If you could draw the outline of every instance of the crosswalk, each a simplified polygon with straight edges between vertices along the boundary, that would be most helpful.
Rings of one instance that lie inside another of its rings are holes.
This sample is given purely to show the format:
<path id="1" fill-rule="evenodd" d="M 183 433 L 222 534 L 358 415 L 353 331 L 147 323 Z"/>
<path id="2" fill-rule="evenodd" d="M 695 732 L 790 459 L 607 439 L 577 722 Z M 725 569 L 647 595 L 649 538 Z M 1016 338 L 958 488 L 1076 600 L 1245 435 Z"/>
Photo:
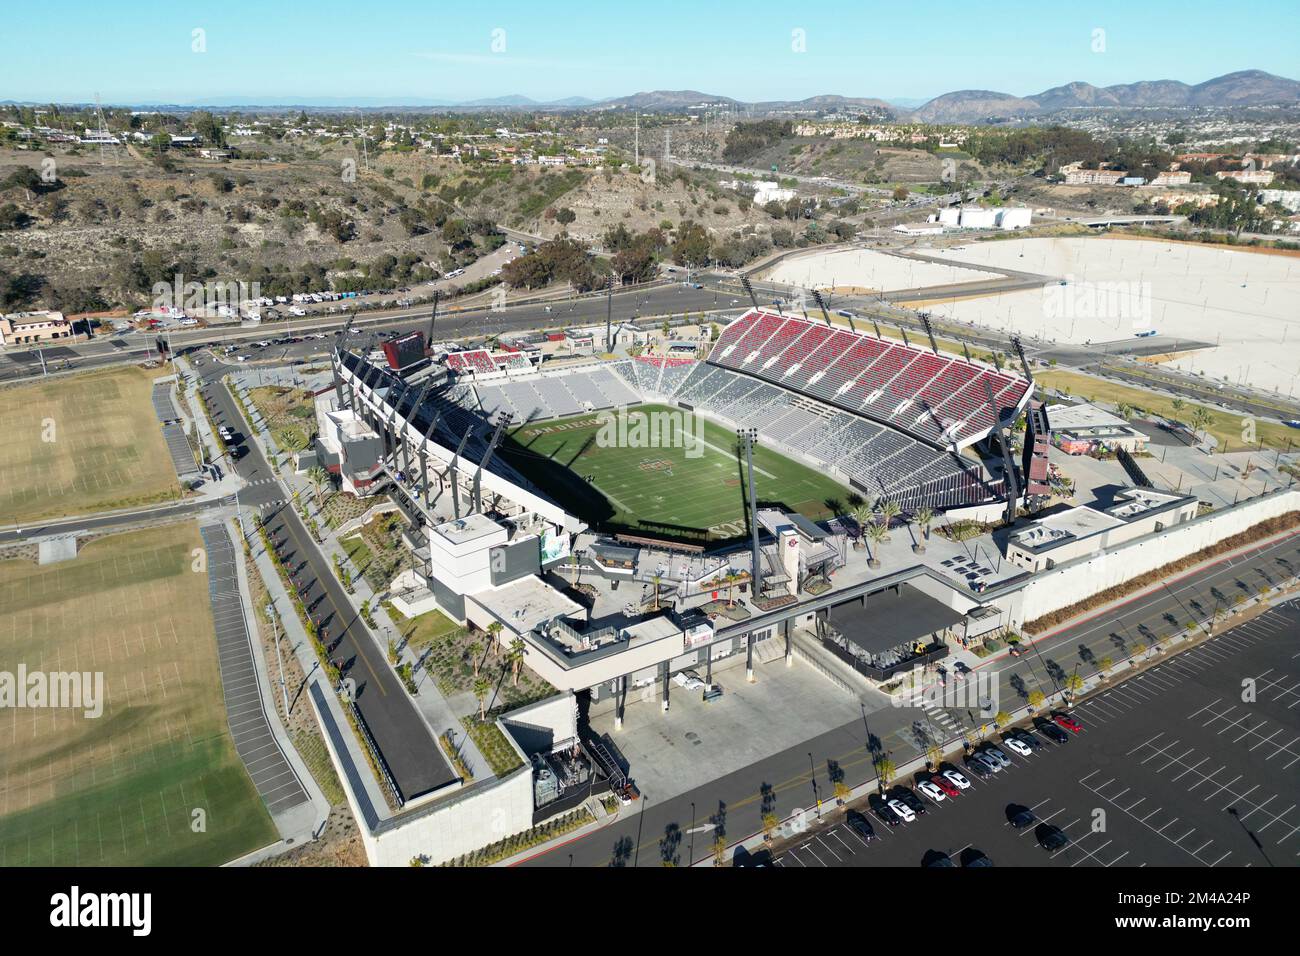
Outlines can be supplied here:
<path id="1" fill-rule="evenodd" d="M 960 726 L 950 713 L 931 700 L 922 700 L 920 705 L 931 722 L 947 731 L 953 737 L 960 735 L 962 731 Z"/>

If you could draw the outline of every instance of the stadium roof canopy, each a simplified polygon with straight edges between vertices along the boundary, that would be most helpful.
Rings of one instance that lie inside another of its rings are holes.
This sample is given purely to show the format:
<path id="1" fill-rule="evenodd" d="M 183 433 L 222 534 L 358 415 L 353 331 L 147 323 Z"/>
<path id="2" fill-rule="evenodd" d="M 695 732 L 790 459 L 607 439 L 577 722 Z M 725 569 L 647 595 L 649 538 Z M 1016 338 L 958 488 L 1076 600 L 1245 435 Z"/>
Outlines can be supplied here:
<path id="1" fill-rule="evenodd" d="M 931 635 L 961 621 L 964 615 L 905 582 L 896 587 L 880 591 L 828 608 L 827 619 L 844 637 L 867 653 L 879 653 Z"/>

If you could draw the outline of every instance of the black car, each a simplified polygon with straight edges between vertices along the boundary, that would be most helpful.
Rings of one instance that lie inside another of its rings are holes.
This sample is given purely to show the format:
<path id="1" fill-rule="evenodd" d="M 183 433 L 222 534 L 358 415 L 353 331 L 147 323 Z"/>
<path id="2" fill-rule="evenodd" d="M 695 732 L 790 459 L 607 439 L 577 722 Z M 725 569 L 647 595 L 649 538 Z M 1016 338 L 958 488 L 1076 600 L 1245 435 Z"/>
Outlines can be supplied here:
<path id="1" fill-rule="evenodd" d="M 927 810 L 924 804 L 912 789 L 900 786 L 891 794 L 894 798 L 899 800 L 915 813 L 919 816 L 926 814 Z"/>
<path id="2" fill-rule="evenodd" d="M 1062 829 L 1050 824 L 1042 824 L 1035 833 L 1040 846 L 1049 851 L 1060 850 L 1069 844 L 1069 838 Z"/>
<path id="3" fill-rule="evenodd" d="M 1069 739 L 1069 735 L 1063 730 L 1054 724 L 1046 723 L 1036 728 L 1037 731 L 1055 742 L 1059 744 L 1065 744 Z"/>
<path id="4" fill-rule="evenodd" d="M 973 848 L 963 853 L 963 867 L 971 868 L 978 867 L 993 867 L 994 863 L 988 856 L 981 851 L 975 850 Z"/>
<path id="5" fill-rule="evenodd" d="M 1012 734 L 1013 738 L 1020 741 L 1032 750 L 1036 750 L 1043 746 L 1042 742 L 1036 735 L 1025 730 L 1015 730 Z"/>
<path id="6" fill-rule="evenodd" d="M 1029 808 L 1024 808 L 1012 815 L 1009 822 L 1011 823 L 1012 827 L 1018 830 L 1022 830 L 1032 825 L 1036 822 L 1036 817 Z"/>
<path id="7" fill-rule="evenodd" d="M 901 823 L 901 818 L 890 809 L 882 798 L 878 795 L 873 794 L 868 801 L 872 811 L 877 817 L 880 820 L 890 827 L 898 827 Z"/>
<path id="8" fill-rule="evenodd" d="M 865 815 L 856 810 L 849 810 L 846 816 L 846 823 L 850 829 L 865 841 L 869 842 L 875 838 L 874 829 Z"/>

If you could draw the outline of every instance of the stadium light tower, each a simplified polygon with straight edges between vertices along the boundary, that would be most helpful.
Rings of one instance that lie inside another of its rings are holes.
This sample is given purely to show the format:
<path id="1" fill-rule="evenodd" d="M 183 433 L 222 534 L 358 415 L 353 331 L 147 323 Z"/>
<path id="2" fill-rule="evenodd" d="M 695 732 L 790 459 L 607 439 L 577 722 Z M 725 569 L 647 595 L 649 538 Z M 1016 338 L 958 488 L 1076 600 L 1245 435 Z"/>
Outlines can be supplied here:
<path id="1" fill-rule="evenodd" d="M 757 599 L 761 592 L 761 570 L 756 508 L 756 496 L 754 483 L 753 448 L 758 440 L 758 430 L 753 427 L 738 429 L 737 433 L 745 448 L 749 500 L 752 553 L 752 598 Z"/>

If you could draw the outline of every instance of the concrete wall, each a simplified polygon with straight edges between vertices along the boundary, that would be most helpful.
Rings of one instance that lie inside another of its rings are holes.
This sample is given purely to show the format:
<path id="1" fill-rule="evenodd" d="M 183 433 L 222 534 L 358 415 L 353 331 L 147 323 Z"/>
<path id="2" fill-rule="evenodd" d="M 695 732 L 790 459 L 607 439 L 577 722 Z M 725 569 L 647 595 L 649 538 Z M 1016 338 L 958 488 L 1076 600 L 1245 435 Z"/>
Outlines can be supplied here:
<path id="1" fill-rule="evenodd" d="M 381 822 L 372 833 L 362 826 L 362 834 L 372 866 L 407 866 L 413 857 L 422 856 L 434 865 L 445 862 L 533 827 L 534 800 L 533 775 L 527 754 L 577 737 L 577 701 L 573 694 L 567 692 L 515 710 L 498 722 L 525 765 L 503 778 L 486 780 L 412 811 Z M 531 744 L 526 751 L 519 746 L 526 741 Z"/>
<path id="2" fill-rule="evenodd" d="M 531 827 L 533 814 L 532 768 L 526 764 L 503 779 L 488 780 L 404 815 L 386 820 L 372 833 L 361 827 L 369 861 L 375 866 L 408 866 L 413 857 L 424 856 L 431 864 L 443 863 Z"/>
<path id="3" fill-rule="evenodd" d="M 1277 492 L 1199 518 L 1037 574 L 1020 589 L 994 601 L 1008 610 L 1009 626 L 1019 629 L 1024 623 L 1091 597 L 1133 578 L 1212 546 L 1266 520 L 1300 509 L 1300 491 Z"/>

